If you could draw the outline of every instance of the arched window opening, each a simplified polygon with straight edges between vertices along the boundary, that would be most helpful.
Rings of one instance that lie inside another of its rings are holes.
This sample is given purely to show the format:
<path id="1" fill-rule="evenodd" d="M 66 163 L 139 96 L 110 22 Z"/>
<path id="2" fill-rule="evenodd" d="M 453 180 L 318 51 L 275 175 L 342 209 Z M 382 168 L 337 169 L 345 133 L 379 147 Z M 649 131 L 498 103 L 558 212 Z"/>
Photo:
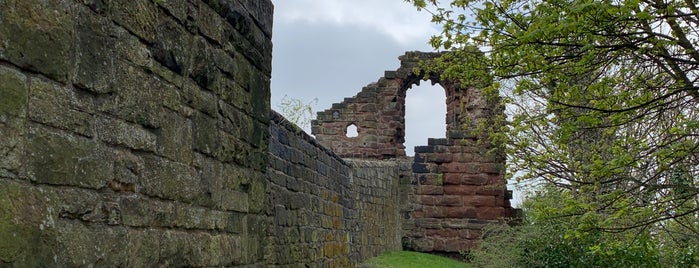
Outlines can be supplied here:
<path id="1" fill-rule="evenodd" d="M 407 90 L 405 109 L 405 148 L 407 156 L 414 156 L 414 146 L 427 145 L 427 138 L 446 138 L 446 115 L 447 111 L 446 98 L 446 93 L 443 87 L 438 84 L 433 85 L 428 81 L 422 81 L 421 84 L 413 86 Z"/>
<path id="2" fill-rule="evenodd" d="M 358 132 L 357 127 L 355 124 L 351 124 L 347 126 L 346 131 L 346 137 L 352 138 L 358 136 Z"/>

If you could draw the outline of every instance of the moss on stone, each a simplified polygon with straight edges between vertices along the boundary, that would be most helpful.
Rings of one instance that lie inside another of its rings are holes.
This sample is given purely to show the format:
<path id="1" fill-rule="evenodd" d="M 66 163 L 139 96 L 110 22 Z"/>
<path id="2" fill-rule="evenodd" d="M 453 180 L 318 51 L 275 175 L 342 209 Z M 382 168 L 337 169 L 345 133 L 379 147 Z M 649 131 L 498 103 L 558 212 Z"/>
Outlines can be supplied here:
<path id="1" fill-rule="evenodd" d="M 50 266 L 50 261 L 56 249 L 55 244 L 56 233 L 55 229 L 56 209 L 54 209 L 57 198 L 53 193 L 40 191 L 34 188 L 15 182 L 0 180 L 0 263 L 9 263 L 18 267 L 41 267 Z"/>
<path id="2" fill-rule="evenodd" d="M 23 117 L 25 116 L 27 101 L 27 93 L 28 91 L 26 83 L 26 78 L 20 73 L 15 71 L 0 67 L 0 95 L 3 98 L 0 98 L 0 117 L 4 116 Z"/>
<path id="3" fill-rule="evenodd" d="M 8 0 L 0 3 L 0 30 L 0 40 L 6 40 L 6 42 L 0 42 L 0 57 L 4 58 L 18 66 L 42 73 L 61 82 L 67 82 L 71 65 L 70 54 L 73 38 L 73 19 L 68 6 L 69 1 Z"/>
<path id="4" fill-rule="evenodd" d="M 40 128 L 30 130 L 28 145 L 29 151 L 34 153 L 28 158 L 28 175 L 30 179 L 37 182 L 62 185 L 72 185 L 98 189 L 104 187 L 113 173 L 113 162 L 109 161 L 104 151 L 93 141 L 79 137 L 49 132 Z"/>

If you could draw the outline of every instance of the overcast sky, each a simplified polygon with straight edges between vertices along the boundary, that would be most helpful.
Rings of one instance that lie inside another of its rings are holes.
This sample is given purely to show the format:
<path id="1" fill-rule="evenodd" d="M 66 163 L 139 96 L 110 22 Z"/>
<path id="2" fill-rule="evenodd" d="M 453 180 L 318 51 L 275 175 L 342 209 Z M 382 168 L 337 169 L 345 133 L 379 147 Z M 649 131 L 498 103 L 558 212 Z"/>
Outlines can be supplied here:
<path id="1" fill-rule="evenodd" d="M 437 33 L 439 29 L 431 23 L 429 14 L 421 12 L 402 0 L 274 0 L 275 8 L 273 43 L 272 106 L 275 110 L 284 95 L 307 102 L 317 98 L 317 104 L 313 105 L 314 111 L 322 111 L 345 98 L 354 96 L 366 85 L 376 81 L 388 70 L 396 70 L 399 66 L 398 56 L 412 50 L 429 51 L 433 50 L 427 43 L 431 35 Z M 445 136 L 445 118 L 446 109 L 444 91 L 440 87 L 432 88 L 427 81 L 409 91 L 406 106 L 406 150 L 412 155 L 413 146 L 426 144 L 428 137 L 438 138 Z"/>
<path id="2" fill-rule="evenodd" d="M 353 97 L 366 85 L 376 81 L 388 70 L 396 70 L 400 64 L 398 57 L 406 51 L 434 51 L 427 43 L 431 35 L 438 33 L 440 29 L 430 22 L 431 18 L 428 13 L 420 12 L 402 0 L 272 0 L 275 5 L 273 43 L 272 108 L 276 109 L 284 95 L 307 102 L 318 99 L 313 106 L 314 112 L 325 110 L 347 97 Z M 427 145 L 427 138 L 445 138 L 445 120 L 446 108 L 444 91 L 440 86 L 432 87 L 428 81 L 419 86 L 408 90 L 406 105 L 406 152 L 412 156 L 414 146 Z M 519 203 L 520 196 L 516 191 L 514 203 Z"/>

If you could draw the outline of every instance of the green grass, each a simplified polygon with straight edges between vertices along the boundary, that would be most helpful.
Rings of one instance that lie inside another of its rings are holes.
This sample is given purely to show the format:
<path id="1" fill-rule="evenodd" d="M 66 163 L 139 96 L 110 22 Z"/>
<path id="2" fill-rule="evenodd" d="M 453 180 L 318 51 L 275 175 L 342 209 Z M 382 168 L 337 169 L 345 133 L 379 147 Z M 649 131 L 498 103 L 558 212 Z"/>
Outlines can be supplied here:
<path id="1" fill-rule="evenodd" d="M 432 268 L 468 268 L 469 266 L 465 263 L 454 260 L 444 257 L 429 254 L 404 251 L 392 252 L 370 259 L 359 267 L 384 268 L 423 268 L 427 267 Z"/>

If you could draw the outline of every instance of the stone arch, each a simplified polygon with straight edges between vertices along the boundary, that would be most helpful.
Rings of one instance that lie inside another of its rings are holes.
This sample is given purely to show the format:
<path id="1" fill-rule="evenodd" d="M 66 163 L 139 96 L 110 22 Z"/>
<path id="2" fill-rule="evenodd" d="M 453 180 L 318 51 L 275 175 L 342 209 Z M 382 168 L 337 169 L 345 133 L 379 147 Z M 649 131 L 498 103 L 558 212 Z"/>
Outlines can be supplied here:
<path id="1" fill-rule="evenodd" d="M 318 113 L 317 120 L 312 121 L 312 132 L 320 144 L 333 150 L 337 155 L 347 158 L 371 158 L 378 159 L 397 158 L 399 178 L 401 188 L 402 244 L 404 249 L 425 252 L 438 252 L 455 253 L 471 249 L 484 223 L 495 222 L 498 218 L 514 216 L 509 200 L 511 193 L 507 190 L 504 175 L 505 155 L 498 153 L 485 153 L 498 151 L 488 142 L 479 142 L 477 127 L 480 120 L 492 121 L 495 115 L 502 114 L 503 110 L 493 102 L 488 102 L 479 88 L 462 88 L 459 83 L 442 79 L 439 73 L 414 74 L 413 70 L 420 66 L 420 62 L 429 61 L 439 56 L 437 53 L 408 52 L 400 57 L 401 65 L 396 71 L 387 71 L 379 80 L 364 87 L 357 95 L 335 104 L 329 109 Z M 408 89 L 425 77 L 430 83 L 439 84 L 445 90 L 447 101 L 446 138 L 428 139 L 427 145 L 415 147 L 415 156 L 410 158 L 405 157 L 405 99 Z M 345 127 L 354 122 L 361 130 L 358 138 L 345 138 Z"/>
<path id="2" fill-rule="evenodd" d="M 406 91 L 405 104 L 404 108 L 405 112 L 404 116 L 405 120 L 405 139 L 404 143 L 407 156 L 414 156 L 414 150 L 415 146 L 427 145 L 428 139 L 442 138 L 446 138 L 447 121 L 454 120 L 446 117 L 448 101 L 446 95 L 446 89 L 439 83 L 435 83 L 430 80 L 420 80 L 418 85 L 417 83 L 409 87 Z"/>
<path id="3" fill-rule="evenodd" d="M 401 157 L 406 156 L 404 143 L 405 135 L 405 99 L 407 90 L 413 85 L 418 84 L 425 77 L 424 72 L 418 75 L 412 71 L 420 67 L 421 62 L 434 60 L 440 53 L 408 52 L 400 57 L 401 65 L 396 71 L 386 71 L 384 76 L 362 88 L 358 94 L 350 98 L 345 98 L 343 102 L 333 104 L 330 109 L 318 112 L 317 119 L 312 122 L 312 132 L 321 144 L 332 149 L 335 153 L 342 157 L 383 159 Z M 462 89 L 458 83 L 448 80 L 442 80 L 439 73 L 432 73 L 427 75 L 426 81 L 440 85 L 445 91 L 447 99 L 446 132 L 447 140 L 460 139 L 466 135 L 463 126 L 471 121 L 472 117 L 479 114 L 487 114 L 481 111 L 490 110 L 480 98 L 473 98 L 468 95 L 479 94 L 477 89 Z M 363 130 L 361 136 L 351 140 L 345 135 L 345 128 L 350 123 L 354 123 Z"/>

